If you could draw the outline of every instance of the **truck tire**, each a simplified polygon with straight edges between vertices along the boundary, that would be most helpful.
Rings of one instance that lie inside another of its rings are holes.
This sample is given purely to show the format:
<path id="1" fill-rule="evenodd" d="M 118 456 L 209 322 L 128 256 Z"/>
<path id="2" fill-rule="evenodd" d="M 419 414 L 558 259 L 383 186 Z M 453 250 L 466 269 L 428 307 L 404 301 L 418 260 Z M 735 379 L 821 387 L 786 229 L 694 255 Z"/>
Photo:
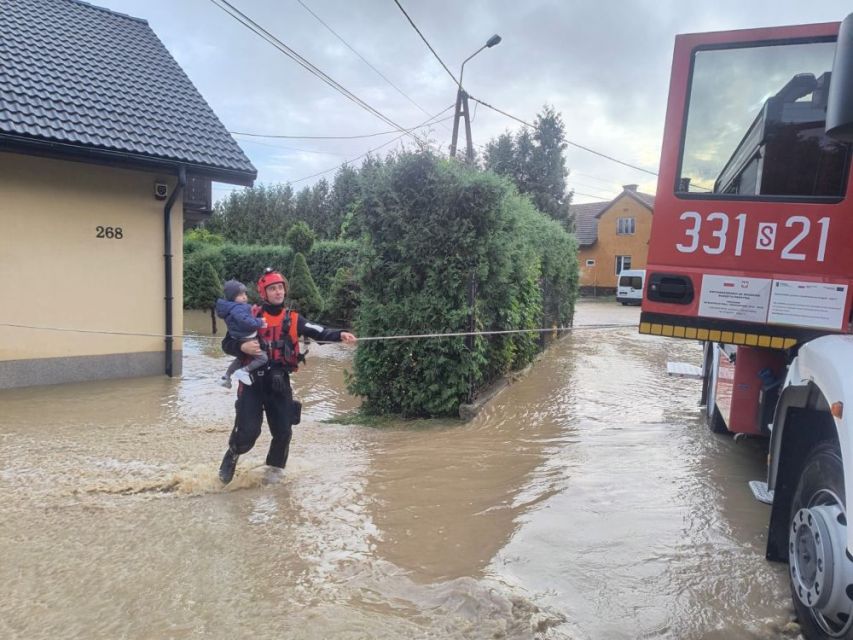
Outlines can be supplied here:
<path id="1" fill-rule="evenodd" d="M 719 411 L 716 406 L 715 400 L 713 396 L 713 386 L 712 381 L 715 374 L 713 370 L 713 364 L 714 360 L 713 355 L 714 343 L 707 342 L 704 348 L 703 384 L 700 402 L 705 405 L 704 415 L 707 426 L 712 433 L 721 434 L 730 434 Z"/>
<path id="2" fill-rule="evenodd" d="M 793 496 L 788 528 L 789 538 L 788 552 L 790 585 L 794 605 L 803 634 L 808 640 L 853 639 L 853 560 L 846 550 L 847 527 L 846 522 L 843 464 L 837 443 L 833 440 L 818 443 L 806 458 Z"/>

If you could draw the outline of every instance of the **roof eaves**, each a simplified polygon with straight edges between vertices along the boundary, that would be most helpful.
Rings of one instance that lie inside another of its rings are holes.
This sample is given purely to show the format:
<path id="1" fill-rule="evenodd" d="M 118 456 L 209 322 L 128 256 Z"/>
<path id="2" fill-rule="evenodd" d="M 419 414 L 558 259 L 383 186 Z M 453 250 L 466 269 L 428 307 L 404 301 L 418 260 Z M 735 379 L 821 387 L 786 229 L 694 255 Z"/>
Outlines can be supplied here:
<path id="1" fill-rule="evenodd" d="M 653 213 L 654 211 L 653 205 L 643 199 L 635 192 L 626 189 L 606 205 L 595 217 L 599 218 L 615 204 L 621 197 L 626 195 L 630 197 Z"/>
<path id="2" fill-rule="evenodd" d="M 639 193 L 627 190 L 622 194 L 629 196 L 653 213 L 653 204 L 650 203 L 642 198 Z"/>
<path id="3" fill-rule="evenodd" d="M 0 152 L 4 151 L 66 160 L 140 169 L 176 169 L 181 166 L 189 169 L 191 173 L 210 178 L 218 182 L 243 186 L 252 186 L 257 176 L 257 170 L 248 171 L 205 165 L 173 159 L 73 144 L 12 135 L 0 133 Z"/>

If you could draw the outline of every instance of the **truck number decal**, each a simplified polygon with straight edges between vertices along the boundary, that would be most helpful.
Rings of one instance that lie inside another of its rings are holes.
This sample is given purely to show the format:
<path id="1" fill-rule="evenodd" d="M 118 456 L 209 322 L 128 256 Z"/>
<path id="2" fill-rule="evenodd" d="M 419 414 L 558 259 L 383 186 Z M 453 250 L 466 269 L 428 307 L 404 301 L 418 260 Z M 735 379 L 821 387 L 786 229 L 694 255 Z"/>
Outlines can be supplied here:
<path id="1" fill-rule="evenodd" d="M 684 230 L 685 242 L 675 244 L 680 253 L 693 253 L 699 249 L 703 223 L 707 225 L 706 233 L 710 233 L 712 239 L 709 243 L 701 245 L 702 251 L 709 255 L 721 255 L 726 252 L 730 223 L 730 216 L 723 212 L 712 212 L 703 220 L 702 215 L 695 211 L 687 211 L 682 213 L 679 219 L 688 222 L 688 227 Z M 796 234 L 783 248 L 780 255 L 781 259 L 795 261 L 806 261 L 808 257 L 805 252 L 797 250 L 801 243 L 809 237 L 812 227 L 810 219 L 804 216 L 796 215 L 788 218 L 784 223 L 784 228 L 798 230 Z M 777 236 L 778 223 L 759 222 L 757 226 L 755 247 L 759 250 L 775 251 Z M 747 214 L 741 213 L 734 217 L 736 232 L 734 244 L 734 256 L 738 257 L 742 255 L 747 223 Z M 830 217 L 824 217 L 816 221 L 821 230 L 816 257 L 817 262 L 824 262 L 829 234 Z"/>
<path id="2" fill-rule="evenodd" d="M 728 217 L 725 213 L 719 212 L 710 213 L 707 219 L 709 222 L 720 221 L 720 228 L 713 231 L 712 235 L 719 240 L 716 247 L 712 247 L 708 245 L 703 245 L 703 250 L 710 255 L 717 255 L 721 254 L 725 251 L 726 241 L 726 234 L 728 230 L 729 222 Z"/>
<path id="3" fill-rule="evenodd" d="M 782 259 L 801 261 L 805 261 L 807 256 L 803 253 L 794 253 L 793 250 L 808 234 L 810 230 L 810 220 L 802 216 L 794 216 L 786 220 L 785 227 L 790 228 L 797 224 L 803 225 L 800 233 L 787 245 L 783 249 L 781 255 Z"/>
<path id="4" fill-rule="evenodd" d="M 775 248 L 777 225 L 776 223 L 759 223 L 758 230 L 758 236 L 756 244 L 756 249 L 761 250 L 774 250 Z"/>
<path id="5" fill-rule="evenodd" d="M 691 239 L 691 243 L 688 245 L 677 244 L 676 246 L 677 250 L 683 253 L 690 253 L 695 252 L 699 244 L 699 233 L 701 226 L 702 219 L 700 214 L 697 212 L 689 211 L 681 214 L 680 219 L 683 220 L 693 219 L 693 224 L 692 228 L 688 228 L 685 233 Z"/>

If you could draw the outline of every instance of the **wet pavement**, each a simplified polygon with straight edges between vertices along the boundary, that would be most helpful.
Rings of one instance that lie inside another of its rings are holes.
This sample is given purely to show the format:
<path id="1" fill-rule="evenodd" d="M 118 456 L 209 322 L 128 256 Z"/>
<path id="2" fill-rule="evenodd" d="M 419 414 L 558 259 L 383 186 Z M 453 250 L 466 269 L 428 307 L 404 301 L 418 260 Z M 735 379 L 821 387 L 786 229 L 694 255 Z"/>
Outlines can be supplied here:
<path id="1" fill-rule="evenodd" d="M 442 421 L 399 422 L 380 428 L 322 423 L 358 407 L 342 382 L 353 351 L 341 345 L 312 346 L 308 364 L 293 381 L 304 407 L 284 479 L 269 484 L 263 461 L 270 436 L 265 431 L 254 450 L 241 458 L 235 481 L 223 489 L 215 476 L 233 420 L 234 393 L 216 385 L 229 360 L 210 339 L 186 339 L 183 379 L 150 378 L 0 391 L 0 638 L 39 638 L 774 638 L 786 635 L 790 612 L 785 567 L 764 561 L 764 537 L 769 508 L 752 500 L 746 481 L 764 477 L 764 443 L 710 435 L 698 411 L 699 381 L 666 377 L 666 360 L 700 363 L 699 344 L 636 334 L 636 329 L 583 329 L 584 324 L 636 322 L 640 312 L 611 303 L 581 302 L 574 333 L 555 344 L 524 377 L 503 391 L 472 422 Z M 208 320 L 190 315 L 186 328 L 204 333 Z"/>

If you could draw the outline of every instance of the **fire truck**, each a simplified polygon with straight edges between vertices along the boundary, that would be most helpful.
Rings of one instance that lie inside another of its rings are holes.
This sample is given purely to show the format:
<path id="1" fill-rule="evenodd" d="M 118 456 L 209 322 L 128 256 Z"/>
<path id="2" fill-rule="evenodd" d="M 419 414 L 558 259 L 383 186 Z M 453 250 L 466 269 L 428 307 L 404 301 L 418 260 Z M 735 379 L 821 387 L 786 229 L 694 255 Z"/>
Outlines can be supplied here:
<path id="1" fill-rule="evenodd" d="M 853 638 L 853 533 L 846 518 L 853 496 L 853 227 L 853 180 L 850 167 L 853 136 L 853 13 L 842 22 L 683 35 L 676 39 L 640 326 L 641 333 L 703 342 L 702 402 L 709 427 L 715 432 L 769 437 L 768 479 L 750 483 L 757 498 L 771 505 L 766 558 L 788 563 L 793 602 L 806 638 Z"/>

